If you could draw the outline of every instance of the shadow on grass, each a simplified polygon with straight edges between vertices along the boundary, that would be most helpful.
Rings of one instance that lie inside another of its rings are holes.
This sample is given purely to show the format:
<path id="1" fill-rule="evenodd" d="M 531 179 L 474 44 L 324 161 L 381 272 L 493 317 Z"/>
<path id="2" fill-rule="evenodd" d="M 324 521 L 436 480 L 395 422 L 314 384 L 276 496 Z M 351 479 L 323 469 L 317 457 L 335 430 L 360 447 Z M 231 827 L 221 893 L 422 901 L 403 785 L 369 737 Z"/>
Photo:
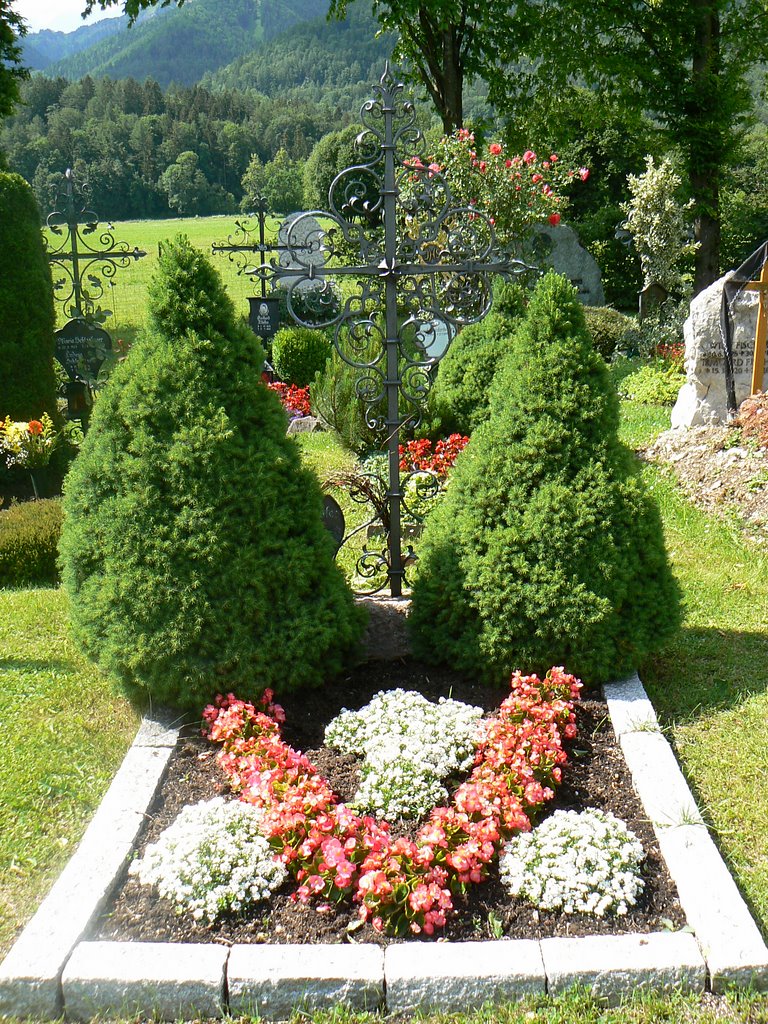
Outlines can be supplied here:
<path id="1" fill-rule="evenodd" d="M 64 675 L 76 675 L 77 669 L 70 660 L 53 658 L 40 659 L 26 658 L 14 658 L 0 658 L 0 672 L 7 671 L 16 671 L 32 673 L 42 672 L 47 673 L 55 672 Z"/>
<path id="2" fill-rule="evenodd" d="M 725 630 L 716 628 L 684 628 L 669 647 L 660 655 L 648 660 L 640 669 L 640 677 L 659 716 L 664 720 L 682 723 L 694 721 L 704 712 L 733 707 L 748 697 L 768 691 L 768 634 L 764 633 Z"/>

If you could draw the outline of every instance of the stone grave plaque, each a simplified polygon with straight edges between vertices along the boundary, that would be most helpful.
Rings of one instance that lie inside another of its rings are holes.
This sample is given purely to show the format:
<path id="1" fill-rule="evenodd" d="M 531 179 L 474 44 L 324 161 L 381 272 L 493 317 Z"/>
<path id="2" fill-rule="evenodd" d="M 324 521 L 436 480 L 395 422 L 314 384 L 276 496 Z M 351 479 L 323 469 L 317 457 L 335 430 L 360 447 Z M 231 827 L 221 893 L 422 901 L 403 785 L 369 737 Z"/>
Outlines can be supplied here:
<path id="1" fill-rule="evenodd" d="M 323 519 L 323 523 L 333 538 L 336 552 L 338 551 L 344 538 L 346 526 L 343 512 L 341 508 L 334 498 L 329 495 L 324 495 Z"/>
<path id="2" fill-rule="evenodd" d="M 252 296 L 248 298 L 250 307 L 249 318 L 249 323 L 255 334 L 264 339 L 269 339 L 273 337 L 278 329 L 280 321 L 279 299 L 274 297 L 264 298 Z"/>
<path id="3" fill-rule="evenodd" d="M 55 332 L 55 357 L 63 366 L 70 380 L 81 380 L 92 384 L 97 380 L 100 369 L 112 350 L 112 340 L 107 331 L 88 321 L 76 318 L 71 320 L 62 328 Z"/>
<path id="4" fill-rule="evenodd" d="M 297 213 L 289 215 L 281 224 L 278 233 L 278 246 L 287 248 L 280 250 L 279 265 L 287 269 L 307 271 L 307 279 L 300 279 L 294 290 L 304 292 L 319 286 L 308 278 L 313 270 L 315 278 L 321 278 L 326 261 L 326 255 L 323 244 L 324 232 L 316 218 L 309 214 Z M 290 276 L 278 276 L 277 282 L 288 289 L 296 279 Z"/>

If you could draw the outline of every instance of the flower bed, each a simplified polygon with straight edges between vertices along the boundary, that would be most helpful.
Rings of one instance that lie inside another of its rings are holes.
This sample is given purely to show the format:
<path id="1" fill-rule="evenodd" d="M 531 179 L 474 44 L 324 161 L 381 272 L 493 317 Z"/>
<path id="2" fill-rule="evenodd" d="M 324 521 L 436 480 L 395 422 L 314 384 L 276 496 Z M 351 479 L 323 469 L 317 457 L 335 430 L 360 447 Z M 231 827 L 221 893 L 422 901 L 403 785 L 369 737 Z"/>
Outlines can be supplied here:
<path id="1" fill-rule="evenodd" d="M 575 809 L 590 804 L 620 816 L 641 839 L 647 852 L 642 872 L 645 888 L 638 904 L 622 917 L 595 918 L 589 915 L 536 910 L 525 899 L 509 897 L 501 883 L 494 857 L 480 869 L 488 879 L 477 884 L 462 870 L 461 852 L 455 865 L 448 865 L 443 851 L 436 866 L 454 877 L 431 894 L 425 876 L 436 864 L 415 865 L 419 872 L 402 900 L 382 900 L 381 877 L 355 901 L 354 876 L 363 877 L 362 862 L 327 846 L 334 864 L 313 873 L 323 881 L 323 890 L 313 894 L 312 872 L 299 879 L 296 858 L 288 865 L 295 877 L 249 915 L 226 914 L 210 924 L 174 912 L 171 902 L 157 899 L 155 891 L 130 877 L 100 926 L 99 937 L 120 939 L 254 942 L 389 941 L 379 927 L 399 929 L 403 937 L 413 937 L 412 925 L 431 924 L 449 939 L 487 938 L 506 934 L 515 937 L 658 930 L 670 924 L 679 928 L 684 922 L 660 863 L 653 835 L 630 788 L 620 752 L 615 747 L 602 705 L 588 698 L 579 709 L 580 737 L 565 741 L 570 759 L 552 806 Z M 446 673 L 429 672 L 408 663 L 381 670 L 376 680 L 371 681 L 371 666 L 363 666 L 336 688 L 284 701 L 287 719 L 282 732 L 292 747 L 302 747 L 319 792 L 333 792 L 342 801 L 351 801 L 360 784 L 360 758 L 323 746 L 324 728 L 343 706 L 363 707 L 377 689 L 418 689 L 433 701 L 452 688 L 452 697 L 493 710 L 504 694 L 468 683 Z M 229 792 L 229 782 L 217 767 L 215 749 L 190 735 L 179 748 L 170 776 L 154 809 L 140 852 L 171 823 L 183 805 Z M 367 833 L 391 846 L 399 842 L 394 864 L 387 862 L 384 873 L 410 871 L 429 824 L 398 819 L 388 830 L 370 825 Z M 443 929 L 438 918 L 449 908 L 439 906 L 445 888 L 454 908 Z M 349 813 L 341 815 L 346 827 L 365 816 Z M 297 886 L 307 885 L 306 904 L 295 898 Z M 416 891 L 415 907 L 404 913 L 405 901 Z M 447 810 L 457 813 L 456 795 Z M 341 869 L 341 885 L 330 885 Z M 307 855 L 323 854 L 322 844 Z M 334 898 L 345 888 L 344 898 L 337 904 Z"/>

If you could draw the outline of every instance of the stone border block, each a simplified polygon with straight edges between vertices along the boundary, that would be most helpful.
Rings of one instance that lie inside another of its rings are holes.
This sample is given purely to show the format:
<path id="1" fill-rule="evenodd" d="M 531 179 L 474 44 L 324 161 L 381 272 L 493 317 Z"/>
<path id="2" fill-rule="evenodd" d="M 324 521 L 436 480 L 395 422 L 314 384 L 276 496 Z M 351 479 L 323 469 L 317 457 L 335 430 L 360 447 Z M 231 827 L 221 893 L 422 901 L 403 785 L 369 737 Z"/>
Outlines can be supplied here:
<path id="1" fill-rule="evenodd" d="M 62 1015 L 62 1001 L 60 981 L 62 970 L 72 950 L 105 904 L 120 873 L 131 852 L 146 811 L 170 757 L 172 746 L 142 747 L 134 745 L 130 748 L 77 849 L 48 894 L 0 966 L 0 1015 L 33 1016 L 52 1019 Z"/>
<path id="2" fill-rule="evenodd" d="M 62 988 L 68 1020 L 89 1021 L 94 1017 L 127 1017 L 135 1014 L 152 1015 L 167 1020 L 222 1017 L 224 1012 L 225 978 L 228 948 L 222 945 L 211 944 L 82 942 L 75 949 L 62 975 Z"/>
<path id="3" fill-rule="evenodd" d="M 717 993 L 732 985 L 768 992 L 768 949 L 736 885 L 706 827 L 689 825 L 657 831 L 660 849 L 677 886 L 680 903 L 704 953 L 709 970 L 712 990 Z"/>
<path id="4" fill-rule="evenodd" d="M 133 742 L 133 747 L 174 747 L 177 742 L 180 730 L 185 723 L 185 715 L 166 709 L 158 709 L 143 718 L 136 736 Z"/>
<path id="5" fill-rule="evenodd" d="M 541 940 L 541 947 L 546 973 L 548 994 L 558 994 L 577 984 L 590 986 L 594 997 L 615 1006 L 622 998 L 637 990 L 664 992 L 680 991 L 688 993 L 701 993 L 705 989 L 706 967 L 694 937 L 690 934 L 678 932 L 571 938 L 554 938 Z"/>
<path id="6" fill-rule="evenodd" d="M 231 950 L 228 968 L 229 1013 L 234 1016 L 255 1015 L 270 1021 L 287 1020 L 297 1007 L 311 1011 L 330 1009 L 339 1005 L 355 1010 L 375 1010 L 384 1005 L 384 953 L 378 946 L 371 944 L 349 945 L 266 945 L 234 945 Z"/>
<path id="7" fill-rule="evenodd" d="M 665 828 L 703 823 L 700 812 L 679 766 L 676 756 L 666 739 L 660 733 L 635 732 L 622 735 L 619 740 L 624 756 L 632 777 L 634 787 L 650 820 L 658 834 Z"/>
<path id="8" fill-rule="evenodd" d="M 533 940 L 495 941 L 419 944 L 416 950 L 411 942 L 386 946 L 384 961 L 387 1007 L 389 1014 L 431 1009 L 449 1012 L 516 999 L 529 994 L 543 994 L 546 990 L 546 981 L 539 941 Z"/>
<path id="9" fill-rule="evenodd" d="M 607 684 L 603 687 L 613 728 L 617 739 L 626 734 L 637 732 L 660 732 L 659 724 L 653 707 L 637 674 L 618 682 Z"/>

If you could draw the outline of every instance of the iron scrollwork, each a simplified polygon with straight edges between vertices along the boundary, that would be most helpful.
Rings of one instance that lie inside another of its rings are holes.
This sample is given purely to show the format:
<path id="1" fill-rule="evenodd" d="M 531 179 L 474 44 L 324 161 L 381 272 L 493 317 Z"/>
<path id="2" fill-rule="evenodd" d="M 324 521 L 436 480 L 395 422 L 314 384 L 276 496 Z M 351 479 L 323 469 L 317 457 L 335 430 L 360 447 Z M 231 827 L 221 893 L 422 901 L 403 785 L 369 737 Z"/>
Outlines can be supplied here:
<path id="1" fill-rule="evenodd" d="M 273 285 L 277 281 L 287 288 L 287 307 L 294 320 L 304 326 L 332 329 L 335 349 L 342 360 L 359 372 L 355 391 L 365 406 L 367 424 L 386 433 L 388 472 L 375 478 L 386 509 L 377 513 L 386 530 L 387 556 L 365 552 L 366 564 L 380 570 L 384 558 L 392 596 L 401 595 L 409 556 L 402 553 L 402 512 L 408 512 L 405 480 L 400 479 L 399 441 L 403 423 L 418 424 L 435 367 L 461 327 L 481 320 L 491 308 L 493 274 L 508 275 L 527 269 L 498 248 L 492 220 L 474 208 L 455 205 L 444 173 L 413 155 L 421 140 L 413 105 L 405 96 L 388 63 L 373 96 L 360 111 L 364 129 L 357 141 L 359 161 L 338 174 L 329 188 L 329 210 L 300 213 L 285 223 L 283 252 L 253 270 L 254 277 Z M 422 486 L 423 496 L 439 493 L 438 485 Z M 299 305 L 295 300 L 298 294 L 310 297 Z"/>
<path id="2" fill-rule="evenodd" d="M 147 254 L 136 247 L 131 248 L 126 241 L 116 241 L 112 224 L 99 230 L 98 216 L 89 206 L 91 199 L 91 188 L 87 183 L 77 184 L 72 170 L 68 169 L 64 176 L 63 186 L 56 198 L 54 211 L 47 216 L 46 224 L 49 234 L 60 241 L 47 241 L 49 264 L 64 276 L 54 278 L 54 294 L 69 318 L 103 322 L 111 312 L 98 306 L 105 294 L 105 286 L 112 282 L 118 269 L 127 267 Z M 98 233 L 97 239 L 89 238 Z"/>

